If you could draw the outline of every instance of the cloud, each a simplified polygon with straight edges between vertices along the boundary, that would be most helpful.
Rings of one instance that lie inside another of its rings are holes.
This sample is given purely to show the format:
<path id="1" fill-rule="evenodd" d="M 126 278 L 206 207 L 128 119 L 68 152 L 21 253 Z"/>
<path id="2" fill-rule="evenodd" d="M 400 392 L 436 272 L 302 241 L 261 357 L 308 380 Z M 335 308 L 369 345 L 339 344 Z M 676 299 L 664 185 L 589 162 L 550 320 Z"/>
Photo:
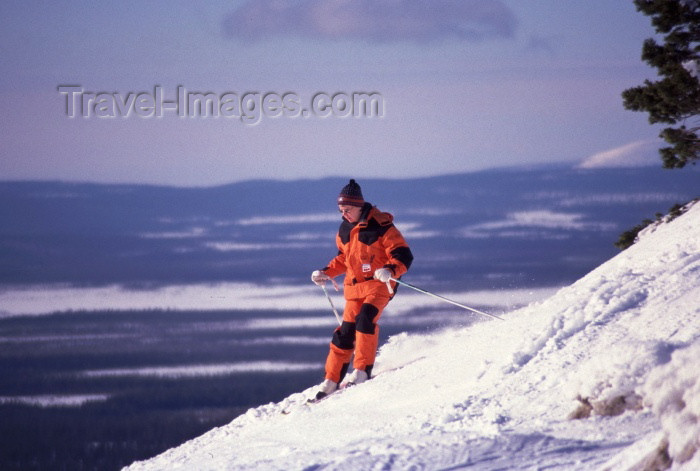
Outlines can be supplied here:
<path id="1" fill-rule="evenodd" d="M 254 0 L 246 3 L 228 15 L 224 21 L 224 31 L 227 36 L 244 41 L 259 41 L 275 35 L 334 40 L 362 40 L 378 43 L 406 41 L 422 42 L 450 38 L 474 41 L 492 37 L 499 38 L 512 38 L 517 22 L 512 11 L 500 0 L 487 1 L 475 0 L 441 0 L 429 2 L 418 0 L 303 0 L 292 2 L 285 0 Z"/>
<path id="2" fill-rule="evenodd" d="M 531 34 L 526 45 L 526 50 L 537 53 L 541 52 L 548 56 L 553 58 L 557 56 L 557 44 L 561 43 L 561 38 L 557 36 L 544 36 L 536 34 Z"/>
<path id="3" fill-rule="evenodd" d="M 643 140 L 641 141 L 635 141 L 618 147 L 594 154 L 583 160 L 578 166 L 578 168 L 601 168 L 624 167 L 636 167 L 657 165 L 661 166 L 658 150 L 661 144 L 658 140 Z"/>

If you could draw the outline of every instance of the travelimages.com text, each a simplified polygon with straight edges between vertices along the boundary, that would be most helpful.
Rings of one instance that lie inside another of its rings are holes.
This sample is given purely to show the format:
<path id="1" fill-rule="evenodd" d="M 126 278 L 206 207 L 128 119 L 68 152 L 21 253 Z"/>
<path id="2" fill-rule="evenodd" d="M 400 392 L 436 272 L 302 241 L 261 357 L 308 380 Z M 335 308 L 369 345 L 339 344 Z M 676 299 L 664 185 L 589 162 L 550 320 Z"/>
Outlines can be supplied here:
<path id="1" fill-rule="evenodd" d="M 382 95 L 376 92 L 339 92 L 331 94 L 323 92 L 315 93 L 307 103 L 295 92 L 278 93 L 274 92 L 248 92 L 241 94 L 230 92 L 221 93 L 188 91 L 184 86 L 178 86 L 176 92 L 169 95 L 161 86 L 155 86 L 152 92 L 97 92 L 87 91 L 78 85 L 58 85 L 58 92 L 65 97 L 65 112 L 67 117 L 98 118 L 144 118 L 174 116 L 182 118 L 219 118 L 238 119 L 244 123 L 250 125 L 259 123 L 263 116 L 267 118 L 307 118 L 311 117 L 324 118 L 382 118 L 385 113 L 385 104 Z"/>

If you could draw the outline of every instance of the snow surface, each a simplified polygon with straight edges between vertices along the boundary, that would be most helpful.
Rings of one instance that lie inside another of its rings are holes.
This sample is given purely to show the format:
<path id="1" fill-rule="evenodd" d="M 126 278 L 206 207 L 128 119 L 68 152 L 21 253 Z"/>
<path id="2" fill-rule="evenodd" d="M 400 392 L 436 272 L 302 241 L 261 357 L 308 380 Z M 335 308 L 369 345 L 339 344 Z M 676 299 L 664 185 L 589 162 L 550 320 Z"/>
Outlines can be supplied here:
<path id="1" fill-rule="evenodd" d="M 504 315 L 505 321 L 486 319 L 470 326 L 423 335 L 396 335 L 381 347 L 376 366 L 377 376 L 367 383 L 342 391 L 315 405 L 303 404 L 314 388 L 248 411 L 228 424 L 147 461 L 132 464 L 128 470 L 339 469 L 505 469 L 514 470 L 555 469 L 600 470 L 651 469 L 653 459 L 681 470 L 700 470 L 700 243 L 700 203 L 676 220 L 647 229 L 639 242 L 571 285 L 548 298 Z"/>

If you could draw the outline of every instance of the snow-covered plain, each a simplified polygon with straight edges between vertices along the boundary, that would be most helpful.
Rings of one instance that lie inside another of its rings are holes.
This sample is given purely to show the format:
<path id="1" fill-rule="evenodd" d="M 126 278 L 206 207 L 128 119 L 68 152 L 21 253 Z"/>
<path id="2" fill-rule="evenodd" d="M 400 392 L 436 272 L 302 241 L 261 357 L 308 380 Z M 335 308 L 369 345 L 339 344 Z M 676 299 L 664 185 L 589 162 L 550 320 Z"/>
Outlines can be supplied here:
<path id="1" fill-rule="evenodd" d="M 177 285 L 137 290 L 115 285 L 100 287 L 78 287 L 57 285 L 40 287 L 32 286 L 0 290 L 0 317 L 49 315 L 59 311 L 140 310 L 230 310 L 233 305 L 239 310 L 278 311 L 299 311 L 328 310 L 328 301 L 315 286 L 301 286 L 227 282 L 229 283 Z M 510 307 L 550 296 L 555 289 L 548 287 L 504 290 L 498 291 L 486 290 L 443 293 L 456 300 L 489 307 L 502 312 Z M 433 300 L 415 292 L 407 292 L 396 298 L 385 312 L 384 317 L 402 317 L 408 310 L 435 306 Z M 240 324 L 239 329 L 257 329 L 273 325 L 280 328 L 281 322 L 278 318 L 268 321 L 258 316 Z M 331 314 L 321 325 L 333 326 L 335 321 Z M 298 327 L 300 320 L 296 315 L 289 323 L 289 327 Z M 342 302 L 341 294 L 330 291 L 338 303 Z M 307 321 L 319 324 L 319 320 Z"/>
<path id="2" fill-rule="evenodd" d="M 638 243 L 547 299 L 503 315 L 505 321 L 485 319 L 468 327 L 453 328 L 427 335 L 397 335 L 381 347 L 376 367 L 377 375 L 372 381 L 343 391 L 316 405 L 304 405 L 314 388 L 293 395 L 283 401 L 254 408 L 228 424 L 147 461 L 132 464 L 128 470 L 337 469 L 555 469 L 600 470 L 655 469 L 667 466 L 680 470 L 700 470 L 700 203 L 676 220 L 646 230 Z"/>

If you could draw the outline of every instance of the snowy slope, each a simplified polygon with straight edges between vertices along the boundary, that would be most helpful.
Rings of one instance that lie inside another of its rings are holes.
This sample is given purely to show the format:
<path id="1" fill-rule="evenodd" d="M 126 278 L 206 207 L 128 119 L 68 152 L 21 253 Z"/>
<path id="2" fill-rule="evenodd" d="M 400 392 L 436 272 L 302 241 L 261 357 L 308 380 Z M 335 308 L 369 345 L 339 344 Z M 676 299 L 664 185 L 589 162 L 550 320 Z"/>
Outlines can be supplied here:
<path id="1" fill-rule="evenodd" d="M 700 469 L 700 340 L 700 203 L 678 219 L 646 231 L 639 242 L 547 300 L 504 315 L 506 322 L 486 319 L 469 327 L 425 335 L 398 335 L 381 347 L 376 368 L 378 375 L 371 382 L 346 390 L 312 407 L 302 403 L 314 390 L 310 389 L 280 402 L 252 409 L 226 426 L 214 430 L 150 460 L 132 464 L 129 470 L 216 469 L 451 469 L 470 466 L 474 469 L 641 469 L 643 461 L 673 459 L 673 469 Z"/>

